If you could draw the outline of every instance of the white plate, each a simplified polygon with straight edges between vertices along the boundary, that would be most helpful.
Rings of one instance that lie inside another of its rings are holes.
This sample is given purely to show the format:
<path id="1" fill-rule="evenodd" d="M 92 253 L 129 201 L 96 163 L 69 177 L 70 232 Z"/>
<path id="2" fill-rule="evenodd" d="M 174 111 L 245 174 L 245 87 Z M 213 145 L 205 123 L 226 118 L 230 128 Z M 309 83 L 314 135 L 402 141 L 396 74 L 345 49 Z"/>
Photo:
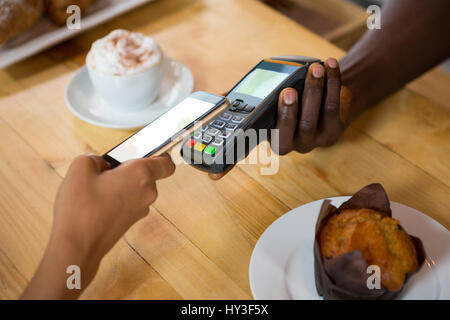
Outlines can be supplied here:
<path id="1" fill-rule="evenodd" d="M 192 73 L 186 66 L 179 62 L 170 58 L 164 57 L 164 74 L 161 87 L 158 96 L 154 102 L 147 107 L 136 111 L 130 112 L 119 111 L 112 107 L 96 93 L 89 78 L 86 66 L 80 69 L 71 80 L 66 88 L 65 97 L 66 104 L 72 113 L 79 118 L 89 123 L 99 126 L 118 129 L 133 129 L 145 126 L 164 113 L 188 96 L 192 92 L 194 85 L 194 81 Z"/>
<path id="2" fill-rule="evenodd" d="M 287 299 L 323 299 L 318 295 L 315 287 L 313 249 L 315 223 L 324 198 L 304 205 L 292 210 L 279 218 L 268 227 L 257 242 L 251 257 L 249 272 L 250 285 L 254 299 L 266 299 L 270 300 Z M 416 210 L 401 204 L 391 201 L 391 207 L 394 218 L 400 220 L 401 224 L 409 234 L 419 237 L 422 241 L 427 255 L 427 259 L 419 272 L 411 276 L 399 299 L 450 299 L 450 233 L 445 227 L 426 215 Z M 351 197 L 335 197 L 330 199 L 333 205 L 337 207 Z"/>
<path id="3" fill-rule="evenodd" d="M 0 69 L 24 59 L 62 41 L 72 37 L 115 17 L 153 0 L 99 0 L 93 4 L 82 14 L 81 23 L 81 29 L 77 30 L 71 30 L 64 26 L 58 26 L 50 21 L 45 15 L 40 19 L 30 28 L 5 44 L 0 50 Z"/>

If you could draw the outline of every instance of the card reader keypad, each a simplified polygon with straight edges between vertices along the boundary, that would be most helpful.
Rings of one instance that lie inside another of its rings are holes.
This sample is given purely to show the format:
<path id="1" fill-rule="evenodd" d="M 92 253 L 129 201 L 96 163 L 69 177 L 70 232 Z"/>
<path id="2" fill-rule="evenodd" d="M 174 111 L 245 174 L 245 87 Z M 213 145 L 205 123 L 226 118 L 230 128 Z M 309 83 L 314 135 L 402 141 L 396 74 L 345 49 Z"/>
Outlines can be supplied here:
<path id="1" fill-rule="evenodd" d="M 232 102 L 230 107 L 224 112 L 220 114 L 206 125 L 192 134 L 191 138 L 186 142 L 186 146 L 198 152 L 202 152 L 213 157 L 217 153 L 219 149 L 223 147 L 226 141 L 238 127 L 255 108 L 255 107 L 247 104 L 240 100 L 237 100 Z"/>
<path id="2" fill-rule="evenodd" d="M 224 128 L 226 124 L 224 121 L 218 120 L 213 120 L 215 121 L 211 121 L 213 122 L 211 123 L 213 127 L 220 129 Z"/>

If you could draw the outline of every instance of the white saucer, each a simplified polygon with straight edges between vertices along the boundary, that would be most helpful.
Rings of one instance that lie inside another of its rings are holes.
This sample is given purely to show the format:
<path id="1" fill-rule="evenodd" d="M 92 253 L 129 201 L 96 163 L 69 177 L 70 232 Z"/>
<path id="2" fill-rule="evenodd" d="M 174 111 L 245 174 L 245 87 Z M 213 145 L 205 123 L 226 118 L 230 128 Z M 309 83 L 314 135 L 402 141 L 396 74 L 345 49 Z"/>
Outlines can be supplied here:
<path id="1" fill-rule="evenodd" d="M 79 118 L 91 124 L 108 128 L 123 129 L 132 129 L 142 127 L 146 125 L 167 111 L 185 98 L 192 92 L 194 85 L 194 80 L 191 71 L 183 64 L 175 60 L 166 57 L 164 60 L 164 73 L 163 80 L 160 91 L 156 100 L 147 107 L 133 112 L 121 112 L 108 105 L 93 89 L 86 67 L 81 68 L 71 80 L 66 88 L 65 95 L 66 104 L 72 113 Z"/>
<path id="2" fill-rule="evenodd" d="M 261 236 L 256 245 L 252 254 L 249 270 L 250 285 L 254 299 L 265 299 L 272 300 L 285 299 L 290 300 L 305 299 L 316 300 L 322 298 L 317 294 L 314 277 L 314 266 L 313 249 L 315 225 L 320 208 L 324 199 L 303 205 L 292 210 L 279 218 L 270 225 Z M 407 300 L 412 299 L 450 299 L 450 246 L 450 233 L 445 227 L 426 215 L 416 210 L 401 204 L 391 201 L 391 207 L 394 218 L 400 220 L 401 224 L 409 234 L 419 237 L 422 241 L 427 255 L 427 259 L 419 272 L 413 275 L 408 282 L 399 298 Z M 336 208 L 350 197 L 335 197 L 330 199 Z"/>

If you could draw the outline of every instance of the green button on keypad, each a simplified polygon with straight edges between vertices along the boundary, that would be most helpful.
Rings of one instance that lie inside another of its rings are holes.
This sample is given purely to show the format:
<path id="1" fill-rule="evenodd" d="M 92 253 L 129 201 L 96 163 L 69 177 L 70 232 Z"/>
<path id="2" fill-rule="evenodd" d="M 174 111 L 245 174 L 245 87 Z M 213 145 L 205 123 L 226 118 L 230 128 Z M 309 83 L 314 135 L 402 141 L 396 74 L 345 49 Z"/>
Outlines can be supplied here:
<path id="1" fill-rule="evenodd" d="M 216 148 L 211 146 L 207 146 L 204 151 L 207 154 L 214 155 L 216 151 Z"/>

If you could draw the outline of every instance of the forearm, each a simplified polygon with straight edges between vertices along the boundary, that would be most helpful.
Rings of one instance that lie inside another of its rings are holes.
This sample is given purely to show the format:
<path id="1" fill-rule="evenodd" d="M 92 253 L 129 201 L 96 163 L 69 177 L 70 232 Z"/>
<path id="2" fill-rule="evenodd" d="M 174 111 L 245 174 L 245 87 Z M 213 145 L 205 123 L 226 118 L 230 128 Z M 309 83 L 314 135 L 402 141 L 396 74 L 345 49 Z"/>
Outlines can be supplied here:
<path id="1" fill-rule="evenodd" d="M 450 54 L 450 42 L 448 38 L 450 31 L 450 21 L 447 16 L 450 11 L 450 0 L 432 0 L 428 1 L 416 0 L 388 0 L 382 9 L 381 20 L 381 29 L 368 30 L 361 40 L 356 44 L 340 62 L 343 82 L 353 93 L 353 115 L 399 89 L 407 83 L 434 66 L 446 59 Z"/>
<path id="2" fill-rule="evenodd" d="M 52 235 L 52 236 L 43 258 L 34 276 L 26 289 L 20 299 L 77 299 L 84 289 L 89 285 L 96 273 L 101 259 L 75 246 L 73 242 L 69 239 Z M 80 269 L 80 277 L 81 285 L 80 289 L 75 288 L 69 289 L 67 283 L 71 273 L 66 273 L 67 268 L 72 265 L 77 265 Z"/>

